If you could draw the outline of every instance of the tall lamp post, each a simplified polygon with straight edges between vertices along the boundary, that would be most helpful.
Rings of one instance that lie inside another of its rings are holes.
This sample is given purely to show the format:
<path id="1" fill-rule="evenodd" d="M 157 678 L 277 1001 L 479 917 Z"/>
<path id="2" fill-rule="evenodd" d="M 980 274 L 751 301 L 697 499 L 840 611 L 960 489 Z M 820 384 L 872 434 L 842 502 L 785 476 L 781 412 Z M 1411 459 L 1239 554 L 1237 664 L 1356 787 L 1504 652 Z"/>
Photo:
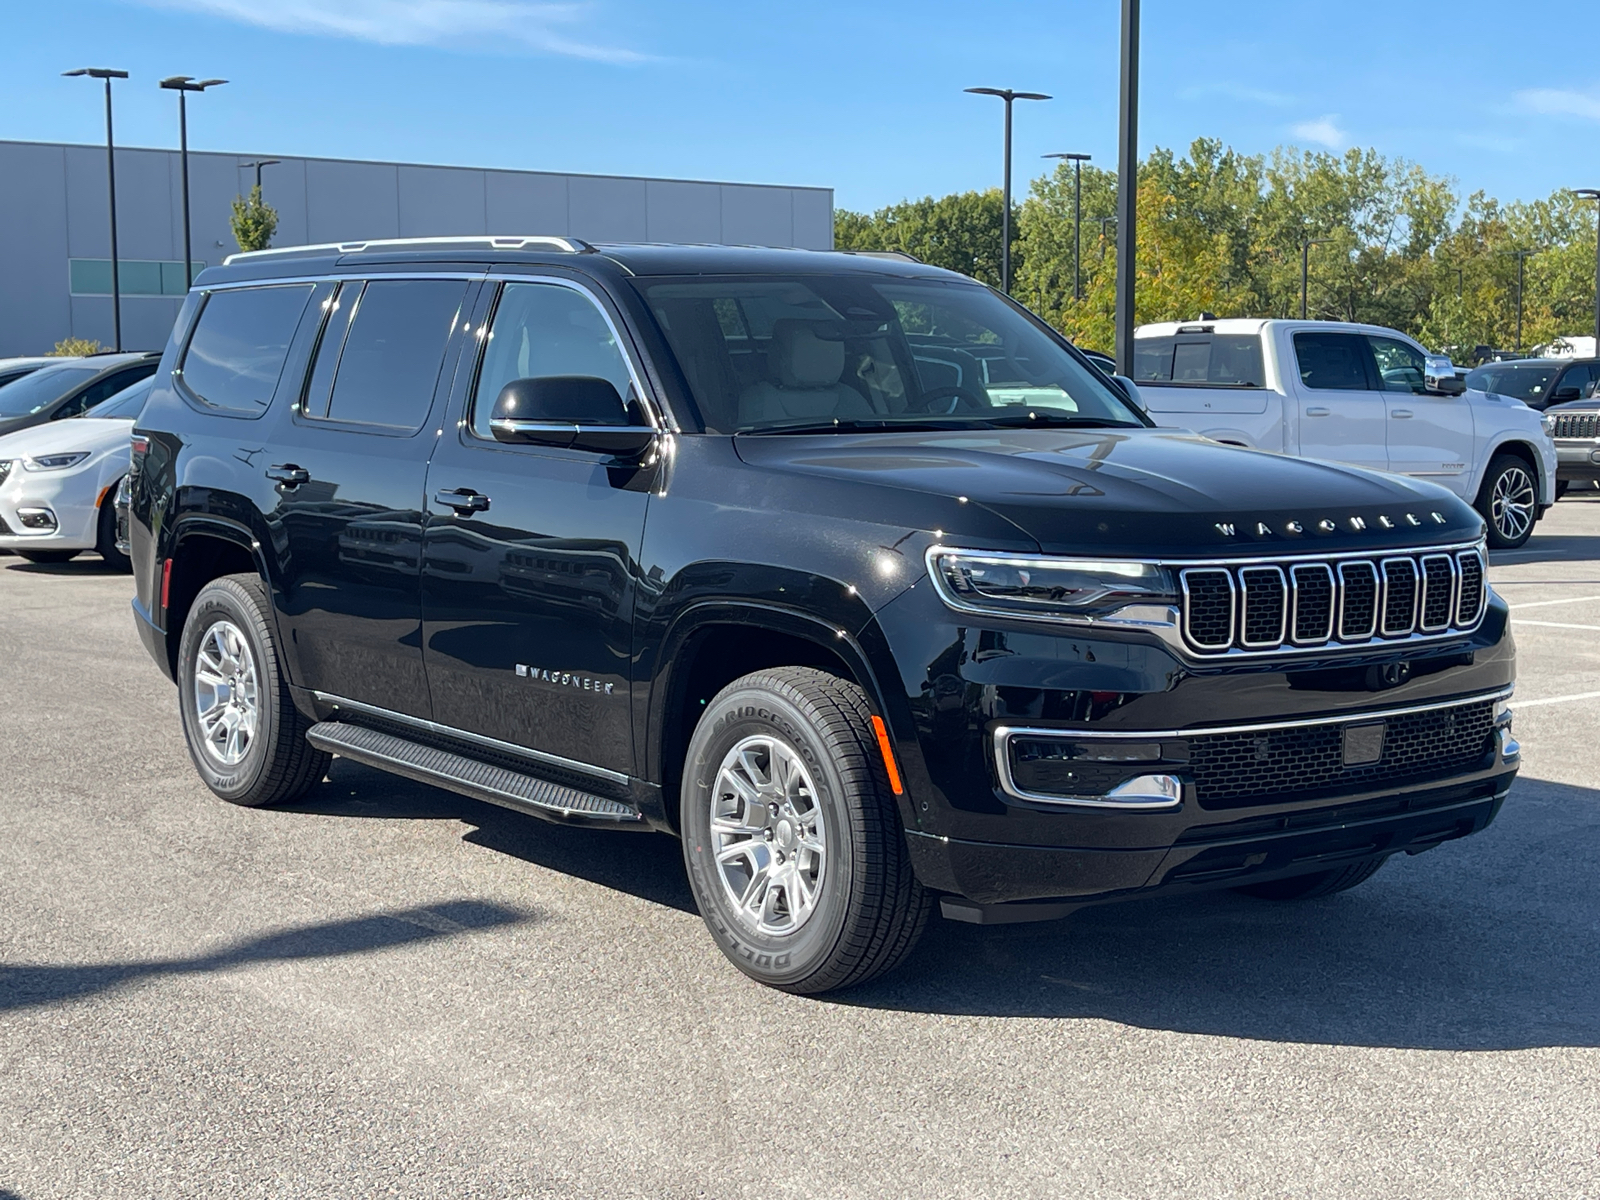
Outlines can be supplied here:
<path id="1" fill-rule="evenodd" d="M 1122 0 L 1120 38 L 1120 81 L 1117 212 L 1119 235 L 1116 251 L 1115 311 L 1115 354 L 1118 373 L 1129 377 L 1133 376 L 1135 303 L 1135 253 L 1137 237 L 1138 85 L 1140 14 L 1139 0 Z"/>
<path id="2" fill-rule="evenodd" d="M 1100 256 L 1103 262 L 1105 255 L 1105 247 L 1108 236 L 1106 231 L 1108 225 L 1115 225 L 1117 220 L 1116 215 L 1093 218 L 1100 226 L 1100 246 L 1101 252 Z"/>
<path id="3" fill-rule="evenodd" d="M 114 346 L 119 353 L 122 349 L 120 310 L 120 286 L 115 187 L 114 149 L 111 80 L 129 78 L 127 71 L 98 68 L 84 68 L 62 73 L 66 77 L 85 76 L 103 80 L 105 85 L 106 123 L 111 269 L 113 308 Z"/>
<path id="4" fill-rule="evenodd" d="M 1596 272 L 1595 325 L 1595 355 L 1600 358 L 1600 189 L 1589 188 L 1573 189 L 1575 195 L 1580 198 L 1597 201 Z"/>
<path id="5" fill-rule="evenodd" d="M 1309 250 L 1313 245 L 1327 244 L 1335 239 L 1322 238 L 1324 239 L 1307 239 L 1302 241 L 1302 265 L 1300 299 L 1300 320 L 1307 320 Z"/>
<path id="6" fill-rule="evenodd" d="M 262 185 L 262 169 L 267 166 L 280 164 L 281 160 L 266 159 L 241 163 L 240 166 L 246 168 L 254 168 L 254 185 L 258 190 Z"/>
<path id="7" fill-rule="evenodd" d="M 1011 201 L 1012 121 L 1012 104 L 1017 99 L 1044 101 L 1053 97 L 1040 93 L 980 87 L 964 89 L 968 93 L 994 96 L 1004 100 L 1004 164 L 1002 234 L 1002 291 L 1009 295 L 1011 288 L 1010 243 Z"/>
<path id="8" fill-rule="evenodd" d="M 1516 340 L 1515 350 L 1519 356 L 1522 352 L 1525 278 L 1525 260 L 1539 252 L 1535 250 L 1519 250 L 1511 252 L 1518 260 Z"/>
<path id="9" fill-rule="evenodd" d="M 193 283 L 189 186 L 186 123 L 186 95 L 191 92 L 202 92 L 211 87 L 224 84 L 229 81 L 221 79 L 209 79 L 195 82 L 190 76 L 172 76 L 160 81 L 160 88 L 178 91 L 179 97 L 181 180 L 185 276 L 185 293 Z"/>
<path id="10" fill-rule="evenodd" d="M 1092 157 L 1087 154 L 1067 153 L 1044 154 L 1044 158 L 1067 160 L 1073 163 L 1074 177 L 1074 301 L 1082 300 L 1080 261 L 1081 257 L 1081 165 Z"/>

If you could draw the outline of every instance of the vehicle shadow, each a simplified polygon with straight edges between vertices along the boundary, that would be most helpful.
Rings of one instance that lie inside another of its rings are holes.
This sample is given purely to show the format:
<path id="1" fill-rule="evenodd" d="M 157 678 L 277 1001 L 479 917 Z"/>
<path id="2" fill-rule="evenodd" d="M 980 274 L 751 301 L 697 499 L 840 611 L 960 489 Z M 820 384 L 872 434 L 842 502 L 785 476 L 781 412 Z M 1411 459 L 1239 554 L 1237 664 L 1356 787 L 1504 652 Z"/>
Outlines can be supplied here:
<path id="1" fill-rule="evenodd" d="M 125 568 L 113 567 L 95 554 L 87 552 L 64 563 L 33 563 L 14 555 L 13 560 L 0 565 L 3 569 L 23 574 L 52 575 L 75 577 L 94 576 L 123 576 L 131 579 L 131 573 Z"/>
<path id="2" fill-rule="evenodd" d="M 535 915 L 480 901 L 460 900 L 417 907 L 391 910 L 362 917 L 292 928 L 240 942 L 223 950 L 193 957 L 82 965 L 0 964 L 0 1013 L 84 998 L 153 977 L 215 972 L 255 963 L 352 955 L 533 920 Z"/>
<path id="3" fill-rule="evenodd" d="M 1514 550 L 1494 550 L 1490 552 L 1490 567 L 1524 565 L 1548 560 L 1593 561 L 1600 557 L 1600 535 L 1574 534 L 1547 534 L 1536 532 L 1521 548 Z"/>

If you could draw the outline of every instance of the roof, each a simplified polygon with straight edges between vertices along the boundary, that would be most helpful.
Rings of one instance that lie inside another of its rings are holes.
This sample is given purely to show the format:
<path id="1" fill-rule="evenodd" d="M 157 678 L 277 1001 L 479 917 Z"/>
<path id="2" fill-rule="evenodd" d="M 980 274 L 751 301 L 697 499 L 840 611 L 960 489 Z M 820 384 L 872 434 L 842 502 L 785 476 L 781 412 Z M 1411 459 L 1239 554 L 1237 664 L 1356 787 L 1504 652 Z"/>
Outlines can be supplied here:
<path id="1" fill-rule="evenodd" d="M 1189 320 L 1154 323 L 1138 326 L 1135 331 L 1135 337 L 1171 336 L 1176 334 L 1210 332 L 1218 334 L 1257 335 L 1271 329 L 1286 327 L 1299 330 L 1340 332 L 1359 331 L 1388 334 L 1397 332 L 1387 327 L 1357 322 L 1271 318 L 1198 318 Z"/>

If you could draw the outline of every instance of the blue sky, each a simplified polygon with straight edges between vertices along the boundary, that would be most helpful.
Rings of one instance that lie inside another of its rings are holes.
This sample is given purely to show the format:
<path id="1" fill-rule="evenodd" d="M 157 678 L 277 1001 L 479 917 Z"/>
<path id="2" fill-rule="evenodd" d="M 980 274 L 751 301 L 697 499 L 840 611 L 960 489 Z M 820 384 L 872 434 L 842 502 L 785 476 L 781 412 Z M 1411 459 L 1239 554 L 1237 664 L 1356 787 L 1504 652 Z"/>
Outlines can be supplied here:
<path id="1" fill-rule="evenodd" d="M 117 88 L 119 142 L 175 145 L 175 99 L 155 86 L 165 74 L 228 77 L 230 84 L 191 102 L 191 145 L 204 149 L 834 186 L 838 205 L 855 209 L 999 182 L 1000 103 L 962 94 L 964 86 L 1007 86 L 1053 93 L 1053 102 L 1018 106 L 1016 156 L 1019 189 L 1049 151 L 1088 151 L 1100 165 L 1114 165 L 1118 3 L 1034 0 L 759 3 L 617 0 L 70 0 L 5 0 L 0 57 L 0 138 L 96 142 L 104 138 L 99 88 L 58 73 L 77 66 L 125 67 L 134 77 Z M 1145 2 L 1141 149 L 1213 136 L 1250 153 L 1287 143 L 1318 149 L 1371 146 L 1505 199 L 1539 197 L 1560 186 L 1600 186 L 1600 64 L 1593 53 L 1594 0 L 1532 0 L 1515 8 L 1476 0 L 1348 0 L 1339 4 Z"/>

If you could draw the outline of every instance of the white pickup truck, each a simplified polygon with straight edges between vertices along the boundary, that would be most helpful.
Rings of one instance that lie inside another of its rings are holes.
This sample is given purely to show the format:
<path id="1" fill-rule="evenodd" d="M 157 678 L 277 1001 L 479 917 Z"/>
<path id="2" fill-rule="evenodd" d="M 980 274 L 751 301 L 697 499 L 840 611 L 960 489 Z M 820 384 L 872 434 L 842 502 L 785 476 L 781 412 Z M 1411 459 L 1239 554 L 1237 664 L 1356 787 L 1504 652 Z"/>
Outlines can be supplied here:
<path id="1" fill-rule="evenodd" d="M 1388 328 L 1333 322 L 1259 319 L 1203 319 L 1141 326 L 1135 331 L 1134 378 L 1146 408 L 1158 423 L 1184 426 L 1218 441 L 1400 473 L 1440 484 L 1475 506 L 1487 521 L 1490 546 L 1500 549 L 1521 546 L 1555 498 L 1556 449 L 1538 413 L 1516 400 L 1465 388 L 1447 359 L 1431 355 L 1409 337 Z"/>

